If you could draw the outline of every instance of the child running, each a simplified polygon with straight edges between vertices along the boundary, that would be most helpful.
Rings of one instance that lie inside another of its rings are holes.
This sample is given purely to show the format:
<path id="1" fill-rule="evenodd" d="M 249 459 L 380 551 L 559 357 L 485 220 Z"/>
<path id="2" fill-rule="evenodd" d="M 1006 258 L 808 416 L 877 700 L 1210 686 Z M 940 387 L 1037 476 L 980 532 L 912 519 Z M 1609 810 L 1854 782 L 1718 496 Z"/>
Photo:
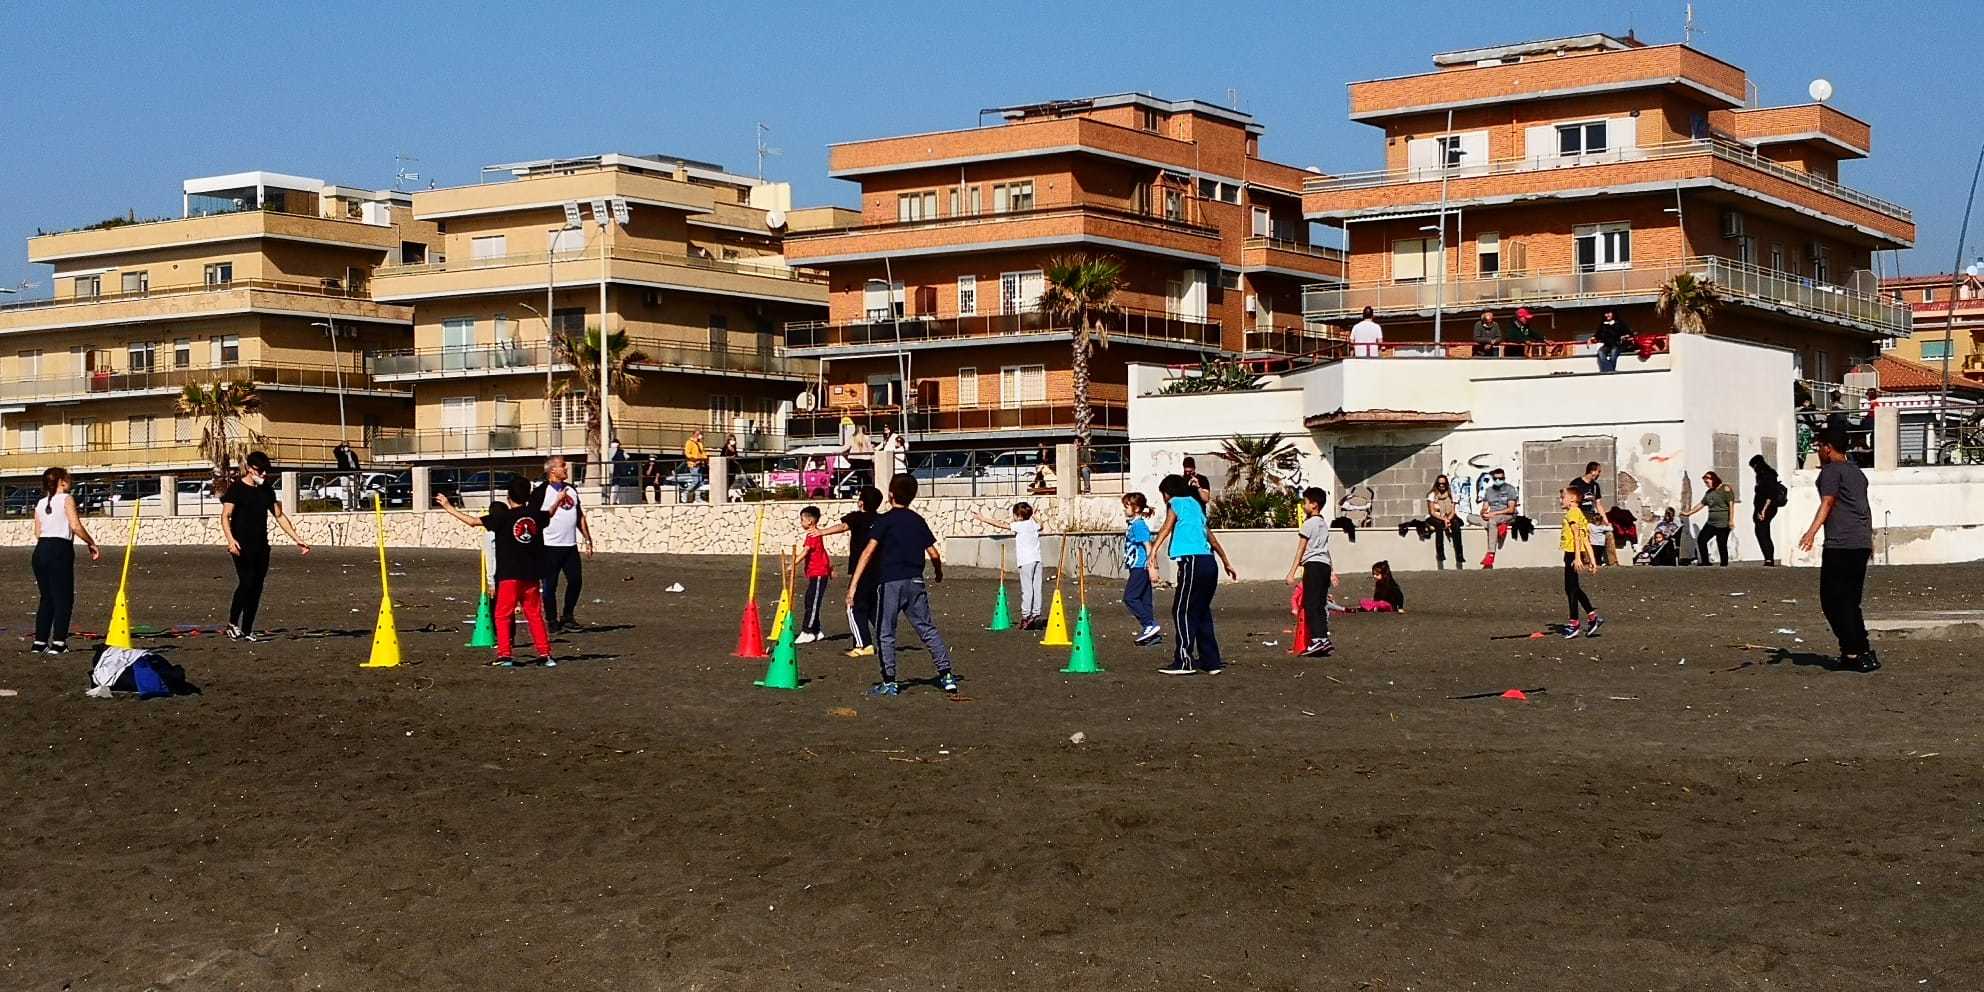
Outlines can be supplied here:
<path id="1" fill-rule="evenodd" d="M 39 594 L 31 653 L 57 655 L 66 651 L 74 600 L 74 541 L 79 538 L 85 543 L 93 561 L 100 559 L 100 549 L 84 525 L 69 493 L 71 482 L 65 469 L 51 466 L 42 475 L 42 499 L 35 505 L 32 528 L 35 542 L 31 560 Z"/>
<path id="2" fill-rule="evenodd" d="M 853 584 L 853 595 L 848 608 L 849 627 L 854 644 L 845 654 L 849 657 L 863 657 L 876 655 L 877 574 L 871 571 L 860 584 Z M 848 571 L 851 577 L 870 540 L 871 531 L 884 497 L 880 490 L 872 486 L 864 486 L 859 493 L 859 509 L 844 515 L 838 526 L 849 534 Z"/>
<path id="3" fill-rule="evenodd" d="M 1153 543 L 1151 578 L 1156 581 L 1155 559 L 1169 550 L 1177 575 L 1174 609 L 1175 655 L 1173 661 L 1159 672 L 1169 675 L 1217 674 L 1224 668 L 1216 638 L 1211 605 L 1216 593 L 1220 564 L 1231 579 L 1238 577 L 1217 537 L 1209 531 L 1203 504 L 1182 475 L 1166 475 L 1159 487 L 1169 512 Z"/>
<path id="4" fill-rule="evenodd" d="M 1127 575 L 1123 603 L 1141 628 L 1134 640 L 1140 646 L 1153 643 L 1162 638 L 1162 631 L 1155 618 L 1153 585 L 1150 570 L 1150 548 L 1153 538 L 1147 519 L 1153 514 L 1142 492 L 1128 492 L 1121 499 L 1126 518 L 1124 561 Z"/>
<path id="5" fill-rule="evenodd" d="M 222 498 L 221 529 L 237 572 L 238 585 L 230 605 L 228 638 L 255 643 L 266 639 L 255 631 L 255 621 L 270 565 L 271 550 L 267 524 L 271 516 L 304 556 L 310 554 L 311 546 L 301 541 L 288 515 L 283 510 L 270 479 L 274 469 L 266 453 L 257 451 L 247 455 L 239 480 L 228 487 Z"/>
<path id="6" fill-rule="evenodd" d="M 1581 587 L 1578 571 L 1596 574 L 1598 564 L 1593 548 L 1589 520 L 1581 505 L 1581 492 L 1577 486 L 1567 486 L 1560 492 L 1564 513 L 1560 549 L 1564 554 L 1564 585 L 1569 611 L 1569 621 L 1562 630 L 1562 636 L 1569 640 L 1582 634 L 1587 637 L 1596 636 L 1598 629 L 1604 622 Z"/>
<path id="7" fill-rule="evenodd" d="M 821 510 L 816 506 L 807 506 L 800 511 L 800 521 L 804 536 L 797 552 L 800 556 L 800 573 L 806 580 L 803 621 L 800 634 L 794 641 L 801 644 L 817 642 L 824 639 L 821 613 L 832 571 L 831 560 L 825 548 L 824 537 L 828 532 L 820 529 Z"/>
<path id="8" fill-rule="evenodd" d="M 521 606 L 542 667 L 556 667 L 551 651 L 539 584 L 543 573 L 543 531 L 551 517 L 550 511 L 528 509 L 532 488 L 527 480 L 517 476 L 509 482 L 504 503 L 479 519 L 454 506 L 445 494 L 435 494 L 435 504 L 466 525 L 485 529 L 495 537 L 495 629 L 498 647 L 493 667 L 518 667 L 512 653 L 514 612 Z"/>
<path id="9" fill-rule="evenodd" d="M 877 572 L 879 606 L 877 638 L 882 681 L 870 691 L 873 696 L 897 696 L 900 690 L 897 680 L 897 626 L 900 615 L 905 614 L 931 654 L 943 692 L 954 694 L 959 690 L 947 648 L 932 619 L 923 569 L 926 558 L 931 563 L 934 581 L 942 582 L 942 560 L 933 534 L 922 517 L 909 508 L 919 488 L 914 476 L 899 473 L 889 483 L 890 509 L 877 518 L 869 531 L 869 542 L 855 568 L 847 599 L 851 609 L 862 581 L 871 569 Z"/>
<path id="10" fill-rule="evenodd" d="M 1329 636 L 1329 590 L 1339 581 L 1332 568 L 1329 546 L 1329 524 L 1323 515 L 1328 502 L 1328 494 L 1319 487 L 1309 487 L 1301 493 L 1306 517 L 1300 529 L 1297 550 L 1286 580 L 1290 586 L 1299 585 L 1303 592 L 1302 611 L 1308 630 L 1308 641 L 1301 650 L 1302 656 L 1319 658 L 1331 655 L 1335 648 Z"/>
<path id="11" fill-rule="evenodd" d="M 1021 630 L 1044 629 L 1045 620 L 1042 610 L 1042 557 L 1040 524 L 1033 519 L 1034 509 L 1030 503 L 1022 501 L 1013 505 L 1011 522 L 1002 522 L 975 512 L 974 517 L 981 523 L 1011 531 L 1015 538 L 1016 567 L 1021 593 Z"/>

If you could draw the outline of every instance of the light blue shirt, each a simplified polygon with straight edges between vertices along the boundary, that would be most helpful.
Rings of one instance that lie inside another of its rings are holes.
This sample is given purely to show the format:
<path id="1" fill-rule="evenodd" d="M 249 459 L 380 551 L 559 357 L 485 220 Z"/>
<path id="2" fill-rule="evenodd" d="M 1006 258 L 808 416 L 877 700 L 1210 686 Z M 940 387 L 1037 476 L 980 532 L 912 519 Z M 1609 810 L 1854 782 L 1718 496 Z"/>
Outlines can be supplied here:
<path id="1" fill-rule="evenodd" d="M 1203 505 L 1192 494 L 1170 498 L 1168 503 L 1169 509 L 1175 520 L 1167 553 L 1174 559 L 1198 555 L 1208 555 L 1212 553 L 1207 532 L 1207 523 Z"/>
<path id="2" fill-rule="evenodd" d="M 1127 526 L 1124 559 L 1125 567 L 1132 569 L 1143 569 L 1148 567 L 1148 554 L 1153 535 L 1146 521 L 1140 517 L 1130 521 Z"/>

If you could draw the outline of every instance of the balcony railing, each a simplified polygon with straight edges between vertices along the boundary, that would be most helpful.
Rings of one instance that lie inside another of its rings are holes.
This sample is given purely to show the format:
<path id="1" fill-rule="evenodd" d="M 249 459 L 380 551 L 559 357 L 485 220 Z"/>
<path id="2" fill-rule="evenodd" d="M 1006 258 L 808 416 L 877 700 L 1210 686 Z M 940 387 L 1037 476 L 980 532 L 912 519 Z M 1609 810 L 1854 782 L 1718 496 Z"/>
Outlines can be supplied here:
<path id="1" fill-rule="evenodd" d="M 1180 197 L 1180 209 L 1175 217 L 1156 211 L 1139 211 L 1119 202 L 1077 198 L 1034 201 L 1032 206 L 1025 209 L 998 211 L 991 209 L 917 219 L 866 222 L 835 229 L 826 229 L 793 236 L 792 240 L 798 240 L 856 233 L 935 229 L 1015 222 L 1066 215 L 1092 214 L 1212 238 L 1220 237 L 1217 227 L 1190 218 L 1202 216 L 1197 196 Z"/>
<path id="2" fill-rule="evenodd" d="M 0 472 L 9 475 L 38 472 L 49 466 L 61 466 L 73 471 L 156 468 L 207 464 L 206 452 L 197 442 L 163 439 L 141 444 L 100 442 L 64 443 L 45 438 L 33 449 L 0 453 Z M 267 453 L 279 468 L 336 465 L 333 451 L 337 443 L 334 439 L 305 439 L 265 436 L 254 441 L 250 448 Z M 362 460 L 365 456 L 362 444 L 354 444 Z M 169 434 L 172 425 L 165 424 Z"/>
<path id="3" fill-rule="evenodd" d="M 1912 224 L 1912 212 L 1905 207 L 1758 155 L 1753 149 L 1725 141 L 1704 139 L 1633 148 L 1624 148 L 1573 157 L 1523 157 L 1462 164 L 1442 169 L 1438 166 L 1379 170 L 1313 178 L 1304 182 L 1304 194 L 1369 189 L 1394 185 L 1439 181 L 1443 177 L 1453 180 L 1635 162 L 1658 161 L 1705 155 L 1753 169 L 1818 192 Z"/>
<path id="4" fill-rule="evenodd" d="M 1077 407 L 1071 403 L 1038 403 L 1013 406 L 966 406 L 911 408 L 908 413 L 908 431 L 911 435 L 980 432 L 1037 433 L 1041 431 L 1073 431 Z M 870 408 L 836 408 L 791 414 L 786 431 L 794 444 L 839 441 L 843 417 L 852 419 L 857 429 L 878 436 L 884 428 L 903 429 L 903 410 L 898 407 L 874 407 Z M 1128 404 L 1118 399 L 1097 399 L 1089 402 L 1092 429 L 1102 431 L 1127 431 Z"/>
<path id="5" fill-rule="evenodd" d="M 1066 333 L 1068 328 L 1040 309 L 1014 313 L 961 316 L 904 315 L 899 321 L 890 318 L 840 323 L 816 321 L 792 322 L 785 325 L 787 348 L 815 348 L 894 345 L 898 338 L 905 344 L 974 340 L 1024 334 Z M 1112 338 L 1151 341 L 1216 350 L 1223 348 L 1220 322 L 1129 308 L 1098 318 Z"/>
<path id="6" fill-rule="evenodd" d="M 1686 273 L 1713 281 L 1717 293 L 1726 298 L 1766 304 L 1825 319 L 1843 320 L 1894 333 L 1908 333 L 1912 313 L 1907 305 L 1714 256 L 1635 264 L 1629 268 L 1586 271 L 1579 268 L 1510 272 L 1494 277 L 1449 280 L 1445 283 L 1369 283 L 1340 286 L 1320 284 L 1304 287 L 1303 310 L 1309 320 L 1338 320 L 1359 313 L 1366 305 L 1379 312 L 1420 312 L 1440 307 L 1461 316 L 1490 306 L 1597 301 L 1627 297 L 1652 297 L 1675 275 Z"/>
<path id="7" fill-rule="evenodd" d="M 376 355 L 367 360 L 374 375 L 387 376 L 518 371 L 542 371 L 548 359 L 553 360 L 558 368 L 570 368 L 566 357 L 540 343 L 527 344 L 519 342 L 454 348 L 395 351 Z M 706 349 L 652 339 L 632 338 L 629 347 L 644 354 L 647 360 L 634 366 L 640 368 L 708 370 L 712 372 L 797 378 L 812 376 L 817 370 L 817 362 L 747 349 Z"/>
<path id="8" fill-rule="evenodd" d="M 762 260 L 705 258 L 684 253 L 666 252 L 615 244 L 606 249 L 609 260 L 652 263 L 776 279 L 805 282 L 825 282 L 825 273 L 818 270 L 786 266 L 776 258 Z M 589 249 L 553 252 L 526 252 L 482 257 L 460 258 L 424 263 L 382 266 L 374 270 L 375 279 L 424 274 L 460 272 L 494 268 L 600 261 L 600 249 L 594 247 Z"/>
<path id="9" fill-rule="evenodd" d="M 1284 314 L 1258 320 L 1246 329 L 1244 337 L 1244 351 L 1250 355 L 1312 355 L 1325 352 L 1339 338 L 1324 329 L 1308 323 L 1300 315 Z"/>
<path id="10" fill-rule="evenodd" d="M 340 371 L 333 367 L 253 363 L 128 372 L 100 371 L 77 376 L 51 376 L 0 382 L 0 401 L 23 402 L 63 400 L 161 390 L 179 391 L 186 385 L 220 382 L 245 382 L 264 387 L 270 386 L 319 389 L 376 390 L 380 389 L 402 391 L 409 388 L 374 382 L 371 376 L 356 367 Z"/>
<path id="11" fill-rule="evenodd" d="M 383 429 L 372 438 L 371 451 L 376 457 L 407 461 L 428 458 L 438 459 L 483 456 L 524 457 L 547 452 L 569 454 L 585 452 L 588 443 L 584 425 L 552 426 L 518 424 L 506 426 L 482 426 L 428 430 Z M 663 423 L 614 420 L 610 430 L 628 452 L 679 452 L 687 439 L 696 429 L 714 433 L 719 429 L 700 423 Z M 737 433 L 743 448 L 750 451 L 783 451 L 785 435 L 762 431 Z"/>
<path id="12" fill-rule="evenodd" d="M 1260 236 L 1254 236 L 1243 240 L 1243 250 L 1268 250 L 1307 255 L 1315 258 L 1341 261 L 1345 257 L 1340 249 L 1308 243 Z"/>
<path id="13" fill-rule="evenodd" d="M 257 290 L 342 299 L 370 300 L 369 293 L 365 289 L 346 287 L 340 280 L 328 279 L 315 283 L 292 282 L 256 279 L 236 279 L 228 282 L 156 287 L 130 292 L 103 293 L 87 296 L 50 298 L 0 304 L 0 312 L 9 312 L 138 300 L 163 299 L 185 296 L 244 290 Z"/>

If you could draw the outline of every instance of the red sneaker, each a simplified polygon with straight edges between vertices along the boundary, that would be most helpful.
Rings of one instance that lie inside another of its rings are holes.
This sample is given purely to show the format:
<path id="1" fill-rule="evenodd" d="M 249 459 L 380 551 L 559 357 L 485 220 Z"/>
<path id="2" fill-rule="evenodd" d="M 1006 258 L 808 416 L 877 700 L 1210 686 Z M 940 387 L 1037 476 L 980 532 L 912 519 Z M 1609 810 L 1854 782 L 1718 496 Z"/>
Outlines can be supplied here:
<path id="1" fill-rule="evenodd" d="M 1493 569 L 1495 562 L 1495 555 L 1491 553 L 1485 556 L 1481 563 L 1482 569 Z"/>

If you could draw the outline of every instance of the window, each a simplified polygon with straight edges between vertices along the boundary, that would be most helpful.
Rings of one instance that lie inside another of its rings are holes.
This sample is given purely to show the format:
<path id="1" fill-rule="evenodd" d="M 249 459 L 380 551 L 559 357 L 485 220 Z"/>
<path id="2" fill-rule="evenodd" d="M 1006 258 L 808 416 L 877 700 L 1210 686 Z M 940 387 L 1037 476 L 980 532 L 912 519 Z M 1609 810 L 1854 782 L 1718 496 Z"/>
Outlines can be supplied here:
<path id="1" fill-rule="evenodd" d="M 153 440 L 152 436 L 153 418 L 146 416 L 132 416 L 127 419 L 127 444 L 132 447 L 149 447 Z"/>
<path id="2" fill-rule="evenodd" d="M 1201 199 L 1210 200 L 1217 199 L 1220 184 L 1217 180 L 1201 177 L 1198 181 L 1198 194 Z"/>
<path id="3" fill-rule="evenodd" d="M 101 275 L 75 276 L 73 283 L 75 297 L 86 299 L 95 298 L 101 295 Z"/>
<path id="4" fill-rule="evenodd" d="M 447 397 L 442 400 L 442 429 L 446 431 L 471 431 L 476 425 L 476 400 L 472 397 Z"/>
<path id="5" fill-rule="evenodd" d="M 949 213 L 953 216 L 978 215 L 981 211 L 981 189 L 976 186 L 949 189 Z"/>
<path id="6" fill-rule="evenodd" d="M 727 317 L 722 314 L 709 314 L 707 323 L 709 347 L 712 353 L 719 355 L 727 353 L 728 347 L 729 328 Z"/>
<path id="7" fill-rule="evenodd" d="M 742 396 L 713 394 L 707 399 L 707 426 L 727 431 L 733 423 L 743 417 L 743 400 Z"/>
<path id="8" fill-rule="evenodd" d="M 1185 219 L 1183 206 L 1184 200 L 1184 194 L 1182 190 L 1168 187 L 1164 192 L 1164 216 L 1167 220 L 1176 221 L 1181 221 Z"/>
<path id="9" fill-rule="evenodd" d="M 1464 157 L 1464 149 L 1460 135 L 1446 135 L 1435 139 L 1438 143 L 1438 159 L 1445 169 L 1456 169 L 1462 164 Z"/>
<path id="10" fill-rule="evenodd" d="M 1218 200 L 1232 204 L 1237 204 L 1241 202 L 1241 188 L 1239 184 L 1221 182 L 1219 189 Z"/>
<path id="11" fill-rule="evenodd" d="M 1005 366 L 1001 370 L 1001 390 L 1000 405 L 1006 409 L 1032 404 L 1043 404 L 1046 400 L 1046 378 L 1044 365 Z"/>
<path id="12" fill-rule="evenodd" d="M 976 279 L 975 275 L 965 275 L 957 277 L 957 316 L 973 316 L 977 314 Z"/>
<path id="13" fill-rule="evenodd" d="M 19 444 L 22 451 L 27 452 L 38 452 L 41 448 L 41 434 L 39 422 L 26 421 L 19 425 Z"/>
<path id="14" fill-rule="evenodd" d="M 553 253 L 570 253 L 582 251 L 586 242 L 584 232 L 580 227 L 556 229 L 549 231 L 547 237 L 547 250 Z"/>
<path id="15" fill-rule="evenodd" d="M 205 285 L 211 287 L 231 284 L 233 274 L 231 261 L 222 263 L 209 263 L 204 267 Z"/>
<path id="16" fill-rule="evenodd" d="M 1139 127 L 1143 130 L 1155 132 L 1160 130 L 1165 119 L 1157 110 L 1146 107 L 1140 107 L 1138 114 Z"/>
<path id="17" fill-rule="evenodd" d="M 1812 276 L 1815 282 L 1822 283 L 1829 283 L 1829 268 L 1830 254 L 1828 246 L 1820 242 L 1814 241 L 1808 247 L 1808 252 L 1812 266 Z"/>
<path id="18" fill-rule="evenodd" d="M 1392 275 L 1393 281 L 1406 283 L 1436 281 L 1440 279 L 1444 268 L 1439 259 L 1439 241 L 1432 238 L 1399 239 L 1393 242 Z"/>
<path id="19" fill-rule="evenodd" d="M 191 338 L 181 338 L 174 341 L 173 350 L 173 363 L 175 368 L 180 369 L 190 368 L 191 362 Z"/>
<path id="20" fill-rule="evenodd" d="M 1018 182 L 994 184 L 994 213 L 1026 211 L 1034 208 L 1034 183 L 1030 180 Z"/>
<path id="21" fill-rule="evenodd" d="M 1222 289 L 1229 291 L 1238 291 L 1242 288 L 1240 272 L 1234 270 L 1220 269 L 1219 281 Z"/>
<path id="22" fill-rule="evenodd" d="M 978 406 L 980 402 L 978 374 L 976 367 L 963 367 L 958 370 L 957 389 L 957 406 L 966 408 Z"/>
<path id="23" fill-rule="evenodd" d="M 1769 252 L 1769 267 L 1774 271 L 1781 272 L 1785 271 L 1784 256 L 1784 245 L 1780 242 L 1771 242 Z"/>
<path id="24" fill-rule="evenodd" d="M 240 344 L 238 336 L 229 335 L 216 338 L 216 345 L 220 364 L 226 365 L 237 364 L 240 360 Z"/>
<path id="25" fill-rule="evenodd" d="M 904 314 L 905 298 L 905 286 L 899 281 L 887 286 L 880 280 L 870 280 L 864 284 L 864 311 L 868 321 L 882 321 L 900 317 Z"/>
<path id="26" fill-rule="evenodd" d="M 1268 237 L 1272 235 L 1273 228 L 1271 212 L 1266 208 L 1257 206 L 1252 208 L 1251 215 L 1252 220 L 1251 233 L 1253 237 Z"/>
<path id="27" fill-rule="evenodd" d="M 515 344 L 518 340 L 518 326 L 511 321 L 506 313 L 497 313 L 493 319 L 494 342 L 501 344 Z"/>
<path id="28" fill-rule="evenodd" d="M 1607 150 L 1607 123 L 1602 121 L 1557 125 L 1559 155 L 1566 157 L 1601 153 Z"/>
<path id="29" fill-rule="evenodd" d="M 1934 298 L 1934 291 L 1930 288 L 1925 288 L 1921 290 L 1921 302 L 1933 302 Z M 1774 245 L 1773 248 L 1775 252 L 1781 253 L 1781 246 Z"/>
<path id="30" fill-rule="evenodd" d="M 1737 260 L 1746 265 L 1757 265 L 1759 261 L 1757 243 L 1755 237 L 1745 236 L 1735 240 Z"/>
<path id="31" fill-rule="evenodd" d="M 121 274 L 121 293 L 126 294 L 142 294 L 148 292 L 149 284 L 148 270 L 147 271 L 125 272 Z"/>
<path id="32" fill-rule="evenodd" d="M 133 373 L 146 373 L 155 370 L 156 344 L 147 342 L 131 342 L 128 346 L 128 370 Z"/>
<path id="33" fill-rule="evenodd" d="M 555 338 L 561 338 L 570 335 L 583 339 L 585 331 L 585 310 L 581 306 L 572 308 L 559 308 L 553 311 L 552 320 L 552 328 Z"/>
<path id="34" fill-rule="evenodd" d="M 937 218 L 937 195 L 935 191 L 898 194 L 898 221 L 905 222 L 929 220 Z"/>
<path id="35" fill-rule="evenodd" d="M 1582 272 L 1631 268 L 1630 224 L 1621 222 L 1595 225 L 1582 225 L 1574 228 L 1576 264 Z"/>
<path id="36" fill-rule="evenodd" d="M 1925 339 L 1920 342 L 1921 358 L 1925 361 L 1938 361 L 1948 357 L 1950 353 L 1949 348 L 1950 342 L 1942 339 Z"/>
<path id="37" fill-rule="evenodd" d="M 475 321 L 471 318 L 450 318 L 442 321 L 442 347 L 444 351 L 466 351 L 475 343 Z"/>
<path id="38" fill-rule="evenodd" d="M 1000 280 L 1000 314 L 1012 314 L 1037 311 L 1044 286 L 1044 275 L 1039 269 L 1030 271 L 1002 273 Z"/>
<path id="39" fill-rule="evenodd" d="M 586 418 L 586 394 L 582 392 L 571 392 L 554 397 L 551 413 L 551 425 L 554 429 L 566 426 L 583 426 Z"/>
<path id="40" fill-rule="evenodd" d="M 1497 277 L 1501 271 L 1501 247 L 1498 232 L 1482 232 L 1477 235 L 1477 274 L 1482 277 Z"/>
<path id="41" fill-rule="evenodd" d="M 181 415 L 174 417 L 174 443 L 179 444 L 191 444 L 194 439 L 194 429 L 193 420 L 190 416 Z"/>
<path id="42" fill-rule="evenodd" d="M 471 238 L 471 259 L 499 258 L 507 255 L 507 235 L 488 235 Z"/>
<path id="43" fill-rule="evenodd" d="M 42 353 L 39 349 L 18 351 L 17 355 L 20 376 L 24 379 L 34 379 L 39 377 L 40 371 L 40 361 Z"/>

